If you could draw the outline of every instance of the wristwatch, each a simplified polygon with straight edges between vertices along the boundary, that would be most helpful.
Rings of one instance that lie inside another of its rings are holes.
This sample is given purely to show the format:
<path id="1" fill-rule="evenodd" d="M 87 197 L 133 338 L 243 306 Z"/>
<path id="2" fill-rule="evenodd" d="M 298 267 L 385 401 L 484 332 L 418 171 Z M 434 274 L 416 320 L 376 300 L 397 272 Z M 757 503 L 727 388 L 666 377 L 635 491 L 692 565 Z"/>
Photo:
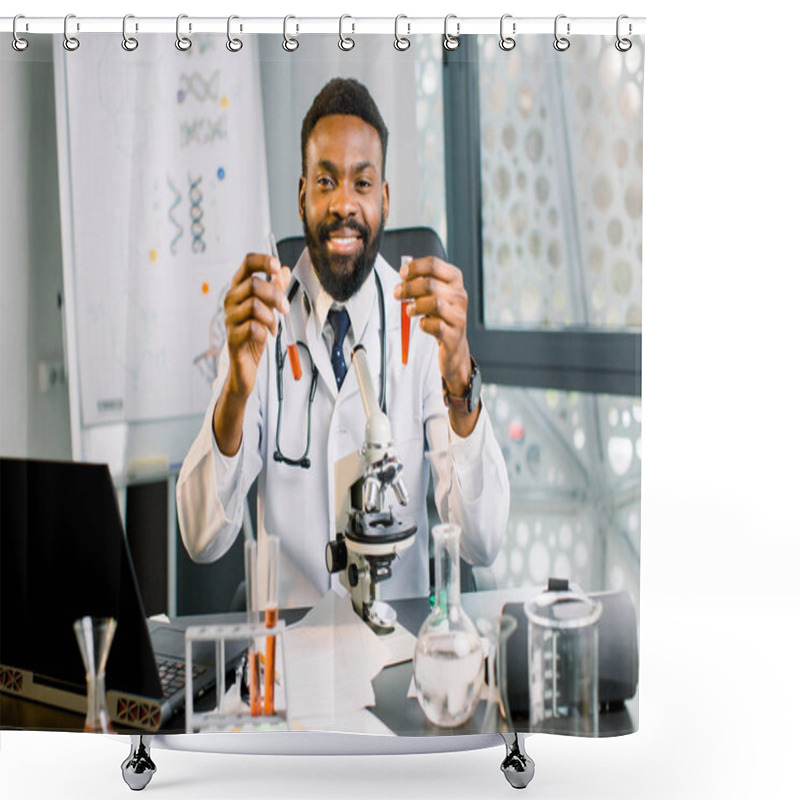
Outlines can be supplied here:
<path id="1" fill-rule="evenodd" d="M 458 397 L 451 394 L 443 377 L 442 379 L 443 395 L 444 403 L 447 408 L 451 408 L 463 413 L 472 413 L 477 408 L 480 401 L 481 385 L 481 374 L 478 365 L 471 355 L 471 361 L 472 369 L 465 392 L 462 396 Z"/>

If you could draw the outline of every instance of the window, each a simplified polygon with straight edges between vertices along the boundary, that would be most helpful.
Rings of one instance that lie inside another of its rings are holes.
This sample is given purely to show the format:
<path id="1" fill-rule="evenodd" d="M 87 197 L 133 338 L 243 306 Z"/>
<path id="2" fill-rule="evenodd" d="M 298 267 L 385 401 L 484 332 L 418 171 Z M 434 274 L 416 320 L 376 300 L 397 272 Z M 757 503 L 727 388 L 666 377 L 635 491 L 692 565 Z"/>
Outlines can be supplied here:
<path id="1" fill-rule="evenodd" d="M 567 578 L 587 590 L 626 589 L 637 598 L 639 569 L 641 458 L 641 404 L 638 398 L 504 386 L 489 384 L 482 395 L 506 461 L 511 489 L 511 504 L 509 524 L 503 549 L 491 568 L 498 588 L 545 584 L 549 577 Z"/>
<path id="2" fill-rule="evenodd" d="M 513 52 L 500 51 L 496 37 L 462 37 L 459 50 L 446 52 L 443 60 L 449 257 L 462 269 L 470 298 L 468 337 L 485 379 L 484 400 L 506 458 L 512 490 L 510 520 L 505 545 L 492 568 L 498 587 L 541 585 L 550 577 L 566 577 L 586 590 L 627 589 L 638 600 L 641 465 L 642 107 L 642 44 L 623 56 L 614 49 L 614 37 L 574 37 L 568 52 L 554 51 L 551 37 L 520 37 Z"/>
<path id="3" fill-rule="evenodd" d="M 448 250 L 452 261 L 461 267 L 471 300 L 469 320 L 470 342 L 487 380 L 510 384 L 638 396 L 641 390 L 641 62 L 626 58 L 623 70 L 611 37 L 576 37 L 569 51 L 556 53 L 549 37 L 524 37 L 510 54 L 499 50 L 496 37 L 461 37 L 461 48 L 446 52 L 443 63 L 448 205 Z M 615 59 L 604 56 L 609 47 Z"/>

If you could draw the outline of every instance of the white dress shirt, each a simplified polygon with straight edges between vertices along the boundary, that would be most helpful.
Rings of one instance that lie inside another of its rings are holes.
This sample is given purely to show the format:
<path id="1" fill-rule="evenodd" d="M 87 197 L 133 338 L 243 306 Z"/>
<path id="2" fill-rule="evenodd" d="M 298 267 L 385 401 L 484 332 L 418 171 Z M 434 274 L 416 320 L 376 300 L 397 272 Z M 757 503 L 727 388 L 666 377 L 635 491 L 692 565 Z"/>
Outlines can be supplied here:
<path id="1" fill-rule="evenodd" d="M 339 587 L 339 578 L 328 573 L 325 562 L 325 544 L 335 538 L 334 464 L 363 445 L 366 418 L 354 370 L 350 367 L 338 392 L 330 358 L 332 332 L 326 318 L 333 300 L 322 288 L 305 249 L 292 273 L 301 286 L 291 304 L 292 325 L 298 340 L 305 342 L 320 374 L 311 414 L 310 469 L 303 469 L 274 461 L 277 414 L 277 374 L 274 339 L 270 336 L 258 370 L 256 385 L 247 401 L 242 444 L 233 458 L 219 452 L 212 430 L 213 410 L 228 371 L 228 350 L 223 350 L 210 404 L 201 429 L 182 466 L 177 485 L 177 506 L 182 539 L 192 559 L 210 563 L 223 555 L 233 543 L 241 527 L 248 488 L 258 478 L 258 538 L 268 532 L 281 536 L 280 606 L 311 605 L 332 586 Z M 474 431 L 463 439 L 452 430 L 443 400 L 437 341 L 419 329 L 418 320 L 412 319 L 408 365 L 401 362 L 400 303 L 392 297 L 399 275 L 380 255 L 374 267 L 382 283 L 386 316 L 386 402 L 396 453 L 401 463 L 410 499 L 408 507 L 399 507 L 392 492 L 386 500 L 400 518 L 417 523 L 416 543 L 392 563 L 392 577 L 381 584 L 381 598 L 391 598 L 426 595 L 429 587 L 428 527 L 426 499 L 429 476 L 433 475 L 436 504 L 441 518 L 462 526 L 461 555 L 472 564 L 491 564 L 502 544 L 509 512 L 509 487 L 505 463 L 485 409 L 481 409 Z M 380 318 L 375 275 L 371 275 L 345 305 L 352 322 L 343 347 L 348 365 L 354 344 L 364 345 L 377 398 L 380 394 Z M 311 368 L 308 355 L 301 346 L 302 379 L 296 382 L 288 365 L 284 366 L 280 442 L 284 455 L 297 459 L 305 449 Z"/>

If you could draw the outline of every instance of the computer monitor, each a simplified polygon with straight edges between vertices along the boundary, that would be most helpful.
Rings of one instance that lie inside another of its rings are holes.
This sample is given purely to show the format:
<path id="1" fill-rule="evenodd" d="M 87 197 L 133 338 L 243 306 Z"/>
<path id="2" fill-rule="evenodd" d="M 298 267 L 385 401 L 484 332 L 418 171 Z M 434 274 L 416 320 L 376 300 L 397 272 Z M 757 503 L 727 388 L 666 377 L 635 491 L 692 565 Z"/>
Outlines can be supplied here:
<path id="1" fill-rule="evenodd" d="M 113 616 L 117 621 L 117 628 L 107 663 L 106 689 L 160 699 L 162 691 L 142 603 L 120 517 L 114 487 L 107 465 L 1 458 L 0 463 L 0 664 L 31 672 L 39 685 L 86 695 L 84 668 L 73 629 L 74 621 L 84 616 Z"/>

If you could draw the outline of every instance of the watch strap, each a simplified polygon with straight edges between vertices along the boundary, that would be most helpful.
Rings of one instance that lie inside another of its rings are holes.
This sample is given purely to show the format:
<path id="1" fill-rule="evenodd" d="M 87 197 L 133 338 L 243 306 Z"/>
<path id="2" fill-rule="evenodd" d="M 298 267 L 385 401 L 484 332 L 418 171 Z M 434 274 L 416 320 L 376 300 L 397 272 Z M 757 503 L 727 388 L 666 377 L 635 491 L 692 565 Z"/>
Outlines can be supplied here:
<path id="1" fill-rule="evenodd" d="M 461 396 L 456 396 L 450 393 L 444 378 L 442 380 L 443 397 L 445 406 L 465 414 L 470 413 L 477 408 L 479 397 L 474 397 L 474 391 L 477 387 L 477 394 L 480 395 L 480 385 L 475 386 L 475 380 L 477 375 L 479 375 L 479 369 L 475 360 L 472 356 L 470 357 L 472 369 L 470 375 L 464 394 Z"/>

